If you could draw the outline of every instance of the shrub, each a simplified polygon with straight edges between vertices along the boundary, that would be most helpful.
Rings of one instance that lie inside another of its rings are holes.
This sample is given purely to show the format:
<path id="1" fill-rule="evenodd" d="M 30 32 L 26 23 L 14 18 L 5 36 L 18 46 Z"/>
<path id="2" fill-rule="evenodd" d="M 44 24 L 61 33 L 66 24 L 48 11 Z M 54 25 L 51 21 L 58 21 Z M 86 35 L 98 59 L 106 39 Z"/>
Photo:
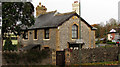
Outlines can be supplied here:
<path id="1" fill-rule="evenodd" d="M 107 40 L 107 42 L 113 42 L 111 40 Z"/>
<path id="2" fill-rule="evenodd" d="M 99 38 L 96 42 L 96 44 L 99 44 L 100 42 Z"/>
<path id="3" fill-rule="evenodd" d="M 12 50 L 12 42 L 10 38 L 7 38 L 5 41 L 4 50 Z"/>
<path id="4" fill-rule="evenodd" d="M 7 63 L 17 63 L 20 58 L 20 56 L 16 53 L 3 53 L 3 57 L 4 57 Z"/>
<path id="5" fill-rule="evenodd" d="M 114 42 L 107 42 L 107 44 L 117 44 Z"/>
<path id="6" fill-rule="evenodd" d="M 12 42 L 10 37 L 6 39 L 5 42 L 3 50 L 9 50 L 7 51 L 13 50 L 17 50 L 17 46 L 16 45 L 12 45 Z"/>

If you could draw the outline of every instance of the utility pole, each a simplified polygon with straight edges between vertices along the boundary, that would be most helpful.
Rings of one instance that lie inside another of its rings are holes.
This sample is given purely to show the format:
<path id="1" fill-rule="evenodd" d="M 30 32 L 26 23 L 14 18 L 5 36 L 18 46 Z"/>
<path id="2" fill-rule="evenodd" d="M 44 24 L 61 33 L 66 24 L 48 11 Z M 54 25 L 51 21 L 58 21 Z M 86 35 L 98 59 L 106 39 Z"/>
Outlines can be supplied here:
<path id="1" fill-rule="evenodd" d="M 2 67 L 2 44 L 3 46 L 2 41 L 2 2 L 0 0 L 0 60 L 1 58 L 0 63 L 0 67 Z"/>
<path id="2" fill-rule="evenodd" d="M 81 3 L 80 5 L 80 0 L 79 1 L 79 40 L 81 40 L 81 7 L 80 9 L 81 5 L 80 7 Z M 81 42 L 79 45 L 79 64 L 81 64 Z"/>

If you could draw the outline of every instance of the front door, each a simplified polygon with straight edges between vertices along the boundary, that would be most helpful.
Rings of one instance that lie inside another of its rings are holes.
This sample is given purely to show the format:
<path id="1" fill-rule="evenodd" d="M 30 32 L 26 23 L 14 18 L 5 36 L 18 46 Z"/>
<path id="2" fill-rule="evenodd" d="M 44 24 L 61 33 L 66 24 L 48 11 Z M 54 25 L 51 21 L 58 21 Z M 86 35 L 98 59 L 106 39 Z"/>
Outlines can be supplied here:
<path id="1" fill-rule="evenodd" d="M 56 65 L 65 65 L 65 51 L 57 51 L 56 54 Z"/>

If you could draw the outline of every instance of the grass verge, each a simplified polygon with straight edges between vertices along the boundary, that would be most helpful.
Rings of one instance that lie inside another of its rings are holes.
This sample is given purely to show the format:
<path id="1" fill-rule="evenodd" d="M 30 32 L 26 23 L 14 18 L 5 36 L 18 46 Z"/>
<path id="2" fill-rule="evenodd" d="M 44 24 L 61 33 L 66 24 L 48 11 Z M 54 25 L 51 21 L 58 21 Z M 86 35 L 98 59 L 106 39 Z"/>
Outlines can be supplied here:
<path id="1" fill-rule="evenodd" d="M 120 62 L 119 60 L 119 62 L 117 61 L 112 61 L 108 62 L 101 62 L 89 63 L 83 63 L 80 65 L 118 65 Z"/>

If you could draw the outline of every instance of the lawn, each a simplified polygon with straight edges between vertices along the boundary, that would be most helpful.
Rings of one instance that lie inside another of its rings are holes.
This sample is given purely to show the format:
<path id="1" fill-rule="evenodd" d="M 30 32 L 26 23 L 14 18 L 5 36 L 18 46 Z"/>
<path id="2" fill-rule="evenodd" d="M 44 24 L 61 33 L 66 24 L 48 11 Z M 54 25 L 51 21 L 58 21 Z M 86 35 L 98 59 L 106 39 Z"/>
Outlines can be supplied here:
<path id="1" fill-rule="evenodd" d="M 12 44 L 14 45 L 18 44 L 18 40 L 12 40 Z M 3 40 L 3 46 L 5 44 L 5 40 Z"/>
<path id="2" fill-rule="evenodd" d="M 83 63 L 80 65 L 118 65 L 120 62 L 116 61 L 112 61 L 108 62 L 101 62 L 89 63 Z"/>

